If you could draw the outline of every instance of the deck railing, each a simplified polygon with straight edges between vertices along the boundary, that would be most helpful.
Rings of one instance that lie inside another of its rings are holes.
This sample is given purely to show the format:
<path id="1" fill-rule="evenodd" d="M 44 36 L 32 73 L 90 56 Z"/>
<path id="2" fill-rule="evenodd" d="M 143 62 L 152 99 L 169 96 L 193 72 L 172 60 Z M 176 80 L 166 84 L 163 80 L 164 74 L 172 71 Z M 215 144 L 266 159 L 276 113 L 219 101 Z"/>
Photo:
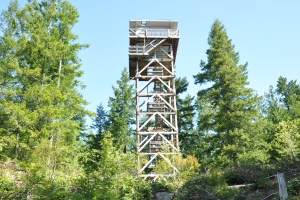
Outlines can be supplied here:
<path id="1" fill-rule="evenodd" d="M 154 39 L 154 40 L 144 46 L 137 45 L 131 46 L 129 48 L 129 54 L 133 54 L 131 53 L 138 54 L 142 54 L 149 53 L 147 52 L 154 48 L 161 42 L 162 42 L 163 39 Z"/>
<path id="2" fill-rule="evenodd" d="M 164 38 L 173 37 L 180 37 L 180 31 L 176 29 L 129 29 L 129 37 L 156 37 L 154 38 L 160 37 Z"/>

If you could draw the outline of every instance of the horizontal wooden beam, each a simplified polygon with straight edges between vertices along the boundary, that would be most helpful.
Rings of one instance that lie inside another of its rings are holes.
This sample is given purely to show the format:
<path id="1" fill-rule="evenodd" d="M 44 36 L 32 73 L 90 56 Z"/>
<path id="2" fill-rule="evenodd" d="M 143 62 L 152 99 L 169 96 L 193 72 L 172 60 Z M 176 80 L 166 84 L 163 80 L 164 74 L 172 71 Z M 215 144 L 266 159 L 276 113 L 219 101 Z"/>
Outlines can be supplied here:
<path id="1" fill-rule="evenodd" d="M 137 78 L 145 80 L 149 80 L 154 76 L 146 76 L 138 75 L 134 77 Z M 176 76 L 170 75 L 168 76 L 158 76 L 163 80 L 171 80 Z"/>
<path id="2" fill-rule="evenodd" d="M 138 96 L 139 97 L 150 97 L 154 95 L 155 94 L 157 93 L 151 93 L 143 94 L 139 93 Z M 176 96 L 176 93 L 174 92 L 172 93 L 158 93 L 162 96 Z"/>
<path id="3" fill-rule="evenodd" d="M 161 131 L 157 132 L 147 132 L 137 131 L 138 136 L 139 135 L 144 135 L 142 136 L 147 135 L 151 135 L 156 133 L 160 133 L 164 135 L 171 135 L 178 134 L 178 132 L 165 132 Z"/>
<path id="4" fill-rule="evenodd" d="M 157 112 L 162 113 L 160 114 L 170 115 L 174 115 L 177 113 L 175 112 L 167 112 L 155 111 L 151 112 L 145 111 L 139 111 L 141 112 L 137 112 L 137 114 L 144 115 L 151 115 Z"/>

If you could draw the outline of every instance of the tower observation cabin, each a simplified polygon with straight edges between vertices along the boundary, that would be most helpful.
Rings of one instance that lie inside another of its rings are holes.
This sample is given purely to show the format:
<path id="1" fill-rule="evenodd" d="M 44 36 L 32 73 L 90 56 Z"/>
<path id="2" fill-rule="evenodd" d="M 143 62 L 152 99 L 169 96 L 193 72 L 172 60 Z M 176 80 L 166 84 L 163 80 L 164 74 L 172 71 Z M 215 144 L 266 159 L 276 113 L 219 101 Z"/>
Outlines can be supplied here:
<path id="1" fill-rule="evenodd" d="M 174 176 L 178 171 L 174 163 L 174 157 L 179 154 L 179 148 L 176 99 L 175 78 L 175 72 L 174 67 L 178 45 L 180 34 L 177 20 L 129 20 L 129 77 L 135 80 L 136 102 L 136 135 L 137 161 L 139 176 L 145 179 L 149 178 L 154 181 L 161 178 L 164 179 L 169 176 Z M 164 163 L 167 168 L 163 171 L 156 168 L 160 163 Z"/>

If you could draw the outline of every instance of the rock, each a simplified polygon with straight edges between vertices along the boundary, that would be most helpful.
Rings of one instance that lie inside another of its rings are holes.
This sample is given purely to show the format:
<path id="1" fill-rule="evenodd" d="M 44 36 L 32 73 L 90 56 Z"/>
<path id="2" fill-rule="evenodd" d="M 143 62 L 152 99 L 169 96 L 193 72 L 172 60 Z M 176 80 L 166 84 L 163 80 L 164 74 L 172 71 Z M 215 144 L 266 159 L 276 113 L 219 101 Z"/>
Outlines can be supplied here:
<path id="1" fill-rule="evenodd" d="M 174 198 L 175 194 L 176 193 L 164 192 L 157 192 L 153 195 L 155 196 L 157 200 L 170 200 Z"/>

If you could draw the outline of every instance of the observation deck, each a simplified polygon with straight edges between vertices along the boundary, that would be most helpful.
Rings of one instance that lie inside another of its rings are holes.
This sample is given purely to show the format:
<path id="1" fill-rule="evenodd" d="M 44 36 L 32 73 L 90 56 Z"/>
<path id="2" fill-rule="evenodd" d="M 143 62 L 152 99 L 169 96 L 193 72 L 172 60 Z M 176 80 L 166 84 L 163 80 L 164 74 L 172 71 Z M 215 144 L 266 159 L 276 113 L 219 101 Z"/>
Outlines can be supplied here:
<path id="1" fill-rule="evenodd" d="M 140 63 L 141 62 L 147 63 L 153 56 L 155 50 L 157 60 L 161 62 L 167 62 L 172 60 L 174 64 L 175 63 L 178 45 L 180 35 L 180 31 L 177 29 L 178 25 L 178 20 L 129 20 L 129 36 L 130 40 L 128 54 L 129 52 L 129 74 L 130 78 L 134 77 L 136 73 L 136 60 L 140 59 Z M 170 70 L 172 66 L 165 66 Z M 146 75 L 145 71 L 142 75 Z M 143 63 L 140 64 L 143 65 Z"/>

